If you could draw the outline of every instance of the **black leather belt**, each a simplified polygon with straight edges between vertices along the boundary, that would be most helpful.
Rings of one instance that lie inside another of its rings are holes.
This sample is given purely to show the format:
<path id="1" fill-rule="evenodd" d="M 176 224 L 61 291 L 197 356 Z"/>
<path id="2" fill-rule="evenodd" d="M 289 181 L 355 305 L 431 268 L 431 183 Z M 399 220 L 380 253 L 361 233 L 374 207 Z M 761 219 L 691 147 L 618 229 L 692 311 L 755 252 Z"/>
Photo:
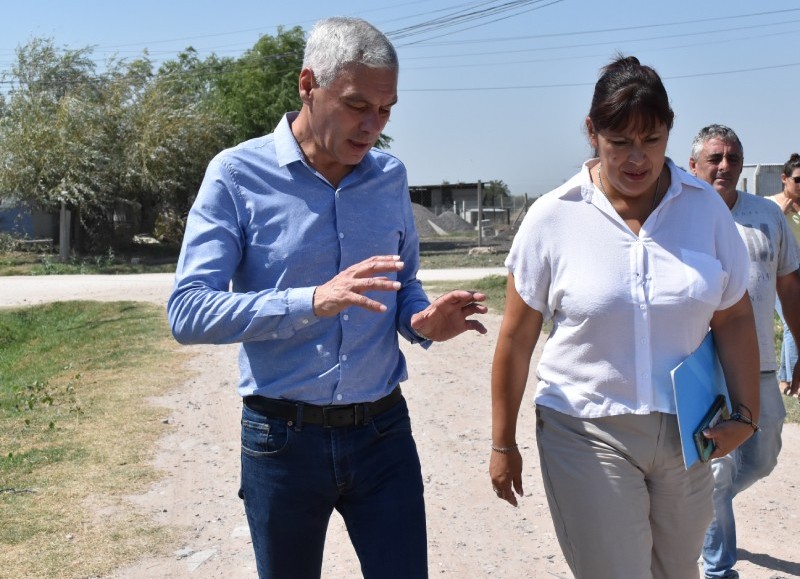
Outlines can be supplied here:
<path id="1" fill-rule="evenodd" d="M 399 385 L 388 395 L 374 402 L 343 405 L 329 405 L 323 406 L 291 402 L 254 395 L 244 397 L 244 404 L 252 410 L 268 417 L 302 421 L 304 423 L 333 427 L 361 425 L 371 418 L 388 410 L 401 400 L 402 394 Z"/>

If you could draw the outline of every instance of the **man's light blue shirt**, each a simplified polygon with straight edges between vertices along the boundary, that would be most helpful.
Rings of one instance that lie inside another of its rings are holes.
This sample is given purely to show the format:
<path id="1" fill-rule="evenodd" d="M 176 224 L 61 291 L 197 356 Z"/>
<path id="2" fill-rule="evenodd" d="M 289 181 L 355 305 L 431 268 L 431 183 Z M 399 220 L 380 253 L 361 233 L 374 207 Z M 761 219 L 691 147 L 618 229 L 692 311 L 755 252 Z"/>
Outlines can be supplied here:
<path id="1" fill-rule="evenodd" d="M 239 391 L 242 396 L 254 394 L 315 404 L 345 404 L 377 400 L 407 378 L 406 364 L 398 343 L 398 332 L 411 342 L 420 342 L 410 329 L 410 317 L 430 304 L 416 275 L 419 264 L 418 241 L 403 163 L 391 155 L 374 148 L 335 188 L 307 162 L 289 127 L 298 113 L 286 114 L 273 133 L 221 152 L 211 161 L 189 216 L 172 295 L 167 306 L 170 325 L 175 339 L 184 344 L 241 342 Z M 331 318 L 316 317 L 313 312 L 314 289 L 353 264 L 376 255 L 399 255 L 406 266 L 401 272 L 384 274 L 403 283 L 400 290 L 366 294 L 387 306 L 382 314 L 351 306 Z"/>

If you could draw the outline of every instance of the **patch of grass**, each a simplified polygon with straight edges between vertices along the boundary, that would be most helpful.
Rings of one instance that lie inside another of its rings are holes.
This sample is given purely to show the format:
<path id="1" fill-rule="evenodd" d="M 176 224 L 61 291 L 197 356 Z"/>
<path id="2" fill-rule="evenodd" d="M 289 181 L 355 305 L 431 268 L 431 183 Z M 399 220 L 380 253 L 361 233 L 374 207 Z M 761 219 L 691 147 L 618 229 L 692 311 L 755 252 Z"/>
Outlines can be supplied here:
<path id="1" fill-rule="evenodd" d="M 161 394 L 184 377 L 183 357 L 168 332 L 163 308 L 154 305 L 128 302 L 61 302 L 25 309 L 0 311 L 0 492 L 2 519 L 0 526 L 0 567 L 8 577 L 79 577 L 100 576 L 143 555 L 166 551 L 176 531 L 157 527 L 147 518 L 136 513 L 124 497 L 143 490 L 159 476 L 148 464 L 156 439 L 164 434 L 162 411 L 148 404 L 148 398 Z"/>
<path id="2" fill-rule="evenodd" d="M 34 253 L 10 251 L 0 252 L 0 275 L 4 276 L 17 275 L 29 275 L 32 270 L 39 262 L 40 256 Z"/>
<path id="3" fill-rule="evenodd" d="M 786 422 L 796 423 L 800 423 L 800 400 L 784 395 L 783 398 L 787 413 Z M 780 363 L 783 336 L 783 324 L 776 311 L 774 315 L 774 339 L 776 360 Z"/>
<path id="4" fill-rule="evenodd" d="M 479 241 L 477 234 L 466 232 L 459 235 L 444 236 L 433 239 L 428 238 L 420 240 L 420 269 L 438 269 L 472 267 L 502 267 L 510 247 L 510 238 L 502 237 L 493 237 L 485 239 L 480 243 L 486 253 L 469 254 L 471 249 L 478 247 Z"/>
<path id="5" fill-rule="evenodd" d="M 505 303 L 506 276 L 492 275 L 480 279 L 467 281 L 427 282 L 423 285 L 425 290 L 431 300 L 454 289 L 462 289 L 478 291 L 487 294 L 487 299 L 485 303 L 488 307 L 491 313 L 501 315 L 503 314 Z"/>
<path id="6" fill-rule="evenodd" d="M 73 256 L 62 262 L 56 254 L 13 251 L 0 251 L 0 276 L 21 275 L 97 274 L 171 273 L 175 271 L 179 251 L 179 247 L 164 244 L 134 245 L 121 250 L 107 249 L 104 253 L 93 255 Z"/>
<path id="7" fill-rule="evenodd" d="M 469 255 L 468 250 L 457 252 L 424 252 L 420 254 L 420 269 L 439 269 L 462 268 L 499 267 L 503 266 L 507 253 L 502 251 L 495 253 Z"/>
<path id="8" fill-rule="evenodd" d="M 787 413 L 786 422 L 795 423 L 800 423 L 800 401 L 799 399 L 786 396 L 783 396 L 783 400 L 786 408 Z"/>
<path id="9" fill-rule="evenodd" d="M 60 261 L 57 254 L 14 251 L 0 243 L 0 276 L 21 275 L 100 274 L 169 273 L 175 272 L 180 247 L 167 244 L 135 244 L 123 249 L 111 250 L 95 255 L 72 256 L 66 261 Z M 446 237 L 420 241 L 420 268 L 425 269 L 441 269 L 467 267 L 502 267 L 508 251 L 509 239 L 490 238 L 483 241 L 483 246 L 491 249 L 492 253 L 480 253 L 469 256 L 469 250 L 478 245 L 477 235 Z"/>
<path id="10" fill-rule="evenodd" d="M 505 309 L 505 303 L 507 276 L 491 275 L 476 280 L 466 281 L 436 282 L 429 282 L 423 286 L 430 299 L 434 299 L 439 296 L 453 289 L 465 289 L 479 291 L 487 295 L 487 300 L 483 303 L 489 307 L 489 313 L 502 316 Z M 552 328 L 552 321 L 546 320 L 541 331 L 548 335 Z"/>

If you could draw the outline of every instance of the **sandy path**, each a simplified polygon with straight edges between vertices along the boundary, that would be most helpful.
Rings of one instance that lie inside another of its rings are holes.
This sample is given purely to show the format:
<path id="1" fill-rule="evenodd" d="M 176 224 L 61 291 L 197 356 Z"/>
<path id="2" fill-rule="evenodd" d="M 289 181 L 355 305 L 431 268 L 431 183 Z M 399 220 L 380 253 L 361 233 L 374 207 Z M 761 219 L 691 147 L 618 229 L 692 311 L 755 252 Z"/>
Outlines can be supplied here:
<path id="1" fill-rule="evenodd" d="M 422 459 L 429 524 L 430 566 L 432 576 L 463 577 L 570 577 L 555 540 L 539 480 L 532 427 L 521 438 L 527 464 L 526 493 L 521 508 L 515 509 L 493 498 L 486 472 L 489 435 L 488 382 L 494 338 L 477 336 L 462 336 L 425 353 L 418 347 L 404 346 L 414 377 L 403 385 Z M 240 403 L 235 393 L 236 347 L 203 347 L 199 347 L 192 363 L 199 376 L 155 403 L 171 408 L 169 428 L 172 432 L 161 440 L 155 464 L 167 474 L 149 493 L 131 499 L 162 523 L 188 526 L 185 545 L 169 557 L 144 561 L 113 576 L 118 578 L 167 577 L 255 577 L 255 571 L 241 502 L 236 495 L 239 463 L 238 430 Z M 335 515 L 329 532 L 323 574 L 326 579 L 349 579 L 360 576 L 356 559 L 339 516 Z M 489 336 L 496 335 L 500 317 L 488 317 Z M 528 404 L 522 423 L 533 425 L 532 410 Z"/>
<path id="2" fill-rule="evenodd" d="M 524 481 L 526 494 L 517 510 L 494 498 L 486 475 L 490 430 L 488 383 L 500 316 L 484 316 L 489 335 L 465 335 L 427 350 L 403 344 L 412 377 L 402 386 L 409 404 L 426 483 L 431 577 L 520 579 L 525 578 L 571 578 L 555 539 L 540 480 L 529 388 L 521 419 L 520 441 L 525 461 Z M 236 393 L 236 346 L 194 346 L 191 366 L 197 375 L 154 403 L 166 408 L 164 432 L 153 461 L 165 476 L 144 495 L 130 497 L 131 503 L 160 523 L 185 529 L 182 542 L 168 557 L 147 559 L 113 574 L 113 578 L 250 578 L 256 576 L 242 504 L 238 498 L 240 401 Z M 740 571 L 747 579 L 772 579 L 800 577 L 800 556 L 796 555 L 800 529 L 798 466 L 800 462 L 800 427 L 794 424 L 784 427 L 784 448 L 776 472 L 738 497 Z M 140 276 L 111 276 L 92 286 L 94 276 L 81 276 L 83 284 L 57 276 L 14 283 L 0 277 L 0 306 L 32 304 L 57 299 L 113 299 L 137 299 L 165 303 L 172 276 L 153 277 L 150 281 Z M 325 579 L 349 579 L 360 577 L 357 562 L 340 518 L 335 514 L 330 527 L 323 571 Z M 459 276 L 444 279 L 465 279 L 463 270 Z"/>
<path id="3" fill-rule="evenodd" d="M 486 472 L 490 436 L 488 394 L 491 359 L 500 316 L 487 316 L 488 336 L 465 335 L 424 352 L 419 347 L 403 346 L 413 376 L 403 387 L 408 400 L 426 482 L 431 577 L 520 579 L 524 578 L 571 578 L 556 541 L 541 485 L 529 392 L 521 419 L 522 431 L 520 438 L 525 460 L 525 492 L 518 510 L 493 498 Z M 183 548 L 166 558 L 143 561 L 114 575 L 118 578 L 170 577 L 237 578 L 256 576 L 242 506 L 236 495 L 238 480 L 238 424 L 240 403 L 235 394 L 235 347 L 199 347 L 192 363 L 199 376 L 158 402 L 171 408 L 169 433 L 159 444 L 156 463 L 167 476 L 146 495 L 132 498 L 139 507 L 151 513 L 162 524 L 187 526 Z M 800 428 L 793 424 L 786 427 L 783 452 L 777 471 L 740 496 L 736 506 L 740 520 L 740 571 L 747 579 L 774 579 L 800 576 L 800 558 L 795 553 L 800 530 L 800 519 L 796 506 L 800 491 L 795 479 L 800 455 Z M 361 574 L 341 520 L 335 514 L 329 533 L 323 575 L 327 579 L 351 579 Z"/>

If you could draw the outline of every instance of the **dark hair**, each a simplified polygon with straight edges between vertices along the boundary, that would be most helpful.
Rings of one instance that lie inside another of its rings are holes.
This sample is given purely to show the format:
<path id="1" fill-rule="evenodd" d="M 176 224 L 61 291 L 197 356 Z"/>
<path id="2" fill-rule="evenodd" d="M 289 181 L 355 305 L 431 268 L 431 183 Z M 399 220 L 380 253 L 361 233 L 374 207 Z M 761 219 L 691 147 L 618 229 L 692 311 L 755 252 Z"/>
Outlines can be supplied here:
<path id="1" fill-rule="evenodd" d="M 636 57 L 619 55 L 616 59 L 602 69 L 600 77 L 596 84 L 589 114 L 595 133 L 607 129 L 621 131 L 634 124 L 636 128 L 645 132 L 653 129 L 657 124 L 664 123 L 670 131 L 673 125 L 674 113 L 669 104 L 667 93 L 659 76 L 653 68 L 642 65 Z"/>
<path id="2" fill-rule="evenodd" d="M 800 168 L 800 154 L 794 152 L 790 157 L 788 161 L 784 165 L 783 172 L 786 177 L 790 177 L 795 169 Z"/>

